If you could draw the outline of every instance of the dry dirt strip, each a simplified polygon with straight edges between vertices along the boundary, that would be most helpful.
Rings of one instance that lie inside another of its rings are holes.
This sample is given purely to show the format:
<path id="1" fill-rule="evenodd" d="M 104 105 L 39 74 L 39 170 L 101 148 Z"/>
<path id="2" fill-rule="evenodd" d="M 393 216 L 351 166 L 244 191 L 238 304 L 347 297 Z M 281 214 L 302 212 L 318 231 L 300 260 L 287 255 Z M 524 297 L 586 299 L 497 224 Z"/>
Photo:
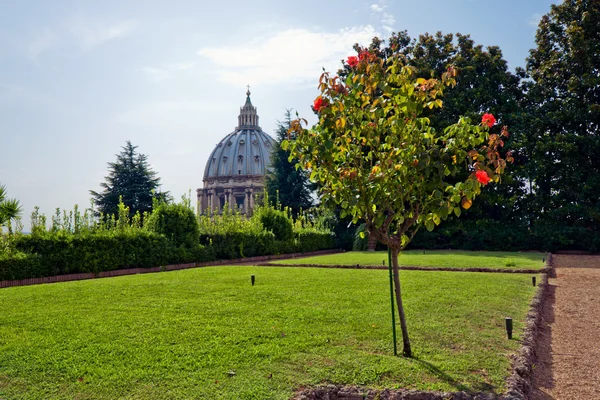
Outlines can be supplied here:
<path id="1" fill-rule="evenodd" d="M 600 256 L 553 255 L 553 263 L 556 269 L 556 277 L 549 279 L 549 293 L 543 312 L 544 324 L 536 351 L 537 359 L 533 376 L 534 392 L 531 399 L 538 400 L 600 400 Z"/>

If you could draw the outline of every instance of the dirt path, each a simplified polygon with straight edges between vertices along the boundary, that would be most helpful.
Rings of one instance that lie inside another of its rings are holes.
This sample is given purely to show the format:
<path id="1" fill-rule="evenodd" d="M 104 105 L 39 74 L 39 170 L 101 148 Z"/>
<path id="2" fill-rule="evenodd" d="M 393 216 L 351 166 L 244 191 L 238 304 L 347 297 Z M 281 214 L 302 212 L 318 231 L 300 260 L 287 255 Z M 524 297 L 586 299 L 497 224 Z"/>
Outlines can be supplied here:
<path id="1" fill-rule="evenodd" d="M 534 372 L 533 380 L 535 387 L 532 400 L 548 400 L 552 399 L 563 400 L 600 400 L 600 256 L 554 255 L 553 262 L 556 268 L 556 277 L 549 280 L 550 297 L 544 312 L 545 329 L 542 334 L 536 354 L 538 358 Z"/>

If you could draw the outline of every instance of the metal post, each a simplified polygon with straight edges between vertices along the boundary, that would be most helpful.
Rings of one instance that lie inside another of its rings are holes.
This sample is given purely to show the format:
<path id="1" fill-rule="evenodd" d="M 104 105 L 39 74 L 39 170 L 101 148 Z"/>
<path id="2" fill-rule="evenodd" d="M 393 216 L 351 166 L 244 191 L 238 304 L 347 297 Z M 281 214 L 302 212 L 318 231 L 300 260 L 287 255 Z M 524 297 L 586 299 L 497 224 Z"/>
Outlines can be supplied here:
<path id="1" fill-rule="evenodd" d="M 391 305 L 392 326 L 393 340 L 394 356 L 397 356 L 397 345 L 396 330 L 395 315 L 394 296 L 393 273 L 392 268 L 391 255 L 391 251 L 388 245 L 388 259 L 390 287 Z"/>
<path id="2" fill-rule="evenodd" d="M 508 317 L 505 319 L 506 328 L 508 339 L 512 339 L 513 323 L 512 318 Z"/>

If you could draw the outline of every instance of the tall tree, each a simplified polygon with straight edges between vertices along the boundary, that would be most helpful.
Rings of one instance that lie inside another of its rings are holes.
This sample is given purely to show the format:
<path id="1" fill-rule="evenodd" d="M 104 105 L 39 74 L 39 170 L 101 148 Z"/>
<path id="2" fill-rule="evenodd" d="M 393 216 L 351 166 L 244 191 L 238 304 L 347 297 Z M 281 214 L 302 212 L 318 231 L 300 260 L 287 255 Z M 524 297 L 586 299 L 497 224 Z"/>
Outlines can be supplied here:
<path id="1" fill-rule="evenodd" d="M 597 158 L 600 153 L 600 0 L 566 0 L 558 5 L 552 5 L 550 13 L 542 17 L 536 35 L 536 48 L 531 50 L 527 63 L 527 71 L 531 77 L 528 94 L 533 114 L 529 149 L 532 196 L 538 215 L 536 231 L 540 232 L 556 230 L 558 236 L 563 236 L 555 245 L 600 250 L 600 163 Z"/>
<path id="2" fill-rule="evenodd" d="M 295 167 L 296 160 L 289 161 L 290 152 L 282 149 L 281 144 L 285 139 L 292 140 L 296 139 L 293 132 L 288 135 L 291 124 L 291 111 L 286 109 L 284 121 L 278 121 L 277 134 L 277 144 L 273 148 L 271 156 L 271 168 L 266 178 L 266 189 L 270 199 L 275 202 L 276 198 L 282 206 L 290 208 L 294 216 L 297 216 L 301 209 L 306 210 L 313 206 L 313 200 L 311 194 L 310 183 L 306 172 Z"/>
<path id="3" fill-rule="evenodd" d="M 411 357 L 411 348 L 402 300 L 398 264 L 398 254 L 410 241 L 421 225 L 430 231 L 451 214 L 461 215 L 461 207 L 468 210 L 473 200 L 490 181 L 498 182 L 507 163 L 498 152 L 507 133 L 504 128 L 500 134 L 489 134 L 489 130 L 496 122 L 492 114 L 484 114 L 480 124 L 472 124 L 470 119 L 462 118 L 441 130 L 434 129 L 424 111 L 442 108 L 443 102 L 441 97 L 447 86 L 454 85 L 454 70 L 449 67 L 440 79 L 416 77 L 414 67 L 406 66 L 401 58 L 396 55 L 384 58 L 365 50 L 347 60 L 349 71 L 344 81 L 325 72 L 319 80 L 320 94 L 312 106 L 319 116 L 319 122 L 310 130 L 302 129 L 300 120 L 291 123 L 297 135 L 296 140 L 282 143 L 284 149 L 289 147 L 293 156 L 298 158 L 301 167 L 311 171 L 311 179 L 320 183 L 320 192 L 324 199 L 337 204 L 342 210 L 342 216 L 350 215 L 354 221 L 365 220 L 368 232 L 391 249 L 394 285 L 403 340 L 403 354 Z M 462 179 L 457 178 L 464 169 L 469 173 Z"/>
<path id="4" fill-rule="evenodd" d="M 7 195 L 6 187 L 4 185 L 0 185 L 0 234 L 3 227 L 7 227 L 11 230 L 11 223 L 15 221 L 19 216 L 21 211 L 21 207 L 18 200 L 14 199 L 9 199 L 6 197 Z"/>
<path id="5" fill-rule="evenodd" d="M 152 211 L 153 199 L 162 200 L 170 200 L 170 192 L 159 192 L 160 182 L 156 172 L 151 169 L 148 163 L 148 156 L 136 152 L 137 146 L 133 146 L 129 140 L 117 156 L 116 162 L 108 162 L 109 174 L 100 185 L 104 190 L 99 193 L 90 189 L 91 196 L 98 212 L 107 215 L 116 215 L 118 211 L 118 205 L 121 198 L 124 204 L 129 208 L 130 218 L 138 212 L 142 213 Z"/>

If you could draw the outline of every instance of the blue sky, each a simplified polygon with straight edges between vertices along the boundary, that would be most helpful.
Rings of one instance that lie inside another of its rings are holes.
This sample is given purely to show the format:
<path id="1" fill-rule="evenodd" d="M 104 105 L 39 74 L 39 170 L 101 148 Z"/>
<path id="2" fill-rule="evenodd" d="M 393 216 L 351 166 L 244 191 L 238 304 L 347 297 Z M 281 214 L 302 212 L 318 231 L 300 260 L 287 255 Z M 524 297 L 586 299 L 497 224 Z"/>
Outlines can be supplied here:
<path id="1" fill-rule="evenodd" d="M 367 45 L 373 36 L 388 37 L 391 31 L 407 30 L 411 36 L 436 31 L 470 34 L 477 44 L 500 46 L 511 68 L 524 65 L 529 49 L 533 47 L 536 26 L 541 16 L 550 10 L 551 0 L 466 0 L 378 1 L 344 0 L 288 2 L 280 1 L 111 1 L 52 1 L 0 0 L 0 183 L 6 185 L 10 196 L 21 200 L 26 231 L 29 225 L 29 215 L 36 205 L 48 215 L 57 207 L 70 210 L 74 204 L 89 206 L 89 189 L 97 190 L 107 172 L 107 165 L 128 139 L 138 146 L 162 179 L 163 189 L 171 191 L 176 197 L 202 186 L 202 176 L 207 157 L 219 140 L 234 129 L 247 84 L 251 85 L 253 105 L 257 106 L 262 129 L 271 135 L 288 107 L 315 122 L 310 109 L 322 67 L 334 72 L 356 42 Z"/>

